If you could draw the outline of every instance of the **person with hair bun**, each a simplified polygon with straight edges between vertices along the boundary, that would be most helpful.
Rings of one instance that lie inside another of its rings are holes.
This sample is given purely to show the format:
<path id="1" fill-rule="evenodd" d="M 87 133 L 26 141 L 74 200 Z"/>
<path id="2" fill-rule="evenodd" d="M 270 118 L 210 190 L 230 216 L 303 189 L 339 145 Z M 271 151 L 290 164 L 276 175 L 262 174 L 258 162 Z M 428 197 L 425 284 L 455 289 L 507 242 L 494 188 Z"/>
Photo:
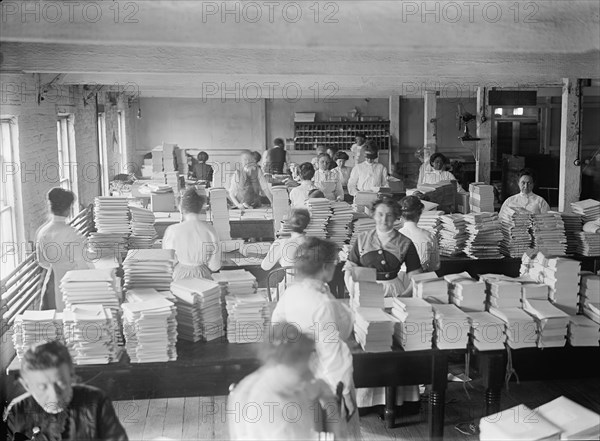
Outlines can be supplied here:
<path id="1" fill-rule="evenodd" d="M 454 175 L 449 171 L 445 170 L 449 163 L 449 161 L 447 157 L 441 153 L 435 153 L 429 157 L 429 162 L 432 169 L 428 171 L 426 170 L 423 171 L 423 184 L 435 184 L 441 181 L 456 181 L 457 189 L 457 193 L 467 193 L 462 187 Z"/>
<path id="2" fill-rule="evenodd" d="M 72 206 L 75 200 L 75 196 L 73 192 L 56 186 L 47 193 L 48 205 L 50 214 L 50 218 L 38 231 L 36 235 L 36 247 L 38 263 L 47 271 L 42 290 L 41 310 L 56 309 L 60 313 L 65 307 L 60 289 L 60 281 L 67 272 L 71 270 L 93 268 L 92 262 L 87 260 L 87 239 L 74 228 L 67 224 L 67 219 L 70 215 Z"/>
<path id="3" fill-rule="evenodd" d="M 175 250 L 177 261 L 173 274 L 173 281 L 187 278 L 201 278 L 212 279 L 212 272 L 218 271 L 221 267 L 220 242 L 216 231 L 212 225 L 201 219 L 201 211 L 206 201 L 205 197 L 198 194 L 195 189 L 191 188 L 185 191 L 180 203 L 180 208 L 183 219 L 181 223 L 172 225 L 167 228 L 163 237 L 162 248 Z"/>
<path id="4" fill-rule="evenodd" d="M 299 170 L 299 174 L 301 181 L 299 186 L 292 189 L 289 194 L 291 208 L 301 208 L 305 206 L 305 202 L 310 192 L 316 188 L 312 181 L 315 174 L 315 170 L 312 164 L 308 162 L 300 164 Z"/>
<path id="5" fill-rule="evenodd" d="M 310 221 L 310 215 L 307 209 L 300 208 L 292 210 L 290 217 L 286 222 L 288 226 L 292 229 L 291 237 L 284 239 L 278 239 L 274 241 L 261 264 L 261 268 L 266 271 L 272 270 L 274 266 L 279 263 L 281 267 L 289 267 L 294 266 L 296 252 L 305 239 L 305 234 L 304 232 Z"/>
<path id="6" fill-rule="evenodd" d="M 437 240 L 433 234 L 428 231 L 421 228 L 417 225 L 424 208 L 424 205 L 418 197 L 413 195 L 405 197 L 400 201 L 401 217 L 404 221 L 404 226 L 398 231 L 409 238 L 415 246 L 420 258 L 422 268 L 424 272 L 437 271 L 440 266 L 440 259 Z"/>
<path id="7" fill-rule="evenodd" d="M 534 214 L 543 214 L 548 212 L 550 208 L 548 203 L 540 196 L 532 192 L 535 185 L 536 176 L 534 171 L 528 168 L 520 170 L 518 178 L 518 184 L 520 191 L 518 194 L 511 196 L 504 201 L 500 211 L 499 216 L 502 217 L 507 207 L 516 207 L 523 208 Z"/>
<path id="8" fill-rule="evenodd" d="M 210 157 L 206 152 L 202 151 L 197 155 L 197 160 L 193 165 L 189 173 L 191 178 L 198 180 L 207 182 L 207 187 L 210 187 L 212 185 L 213 177 L 214 172 L 212 167 L 206 163 Z"/>
<path id="9" fill-rule="evenodd" d="M 365 160 L 352 168 L 348 183 L 348 190 L 350 195 L 355 196 L 360 191 L 375 192 L 379 192 L 381 187 L 388 187 L 387 169 L 377 161 L 378 155 L 377 147 L 369 143 L 364 150 L 365 154 Z"/>

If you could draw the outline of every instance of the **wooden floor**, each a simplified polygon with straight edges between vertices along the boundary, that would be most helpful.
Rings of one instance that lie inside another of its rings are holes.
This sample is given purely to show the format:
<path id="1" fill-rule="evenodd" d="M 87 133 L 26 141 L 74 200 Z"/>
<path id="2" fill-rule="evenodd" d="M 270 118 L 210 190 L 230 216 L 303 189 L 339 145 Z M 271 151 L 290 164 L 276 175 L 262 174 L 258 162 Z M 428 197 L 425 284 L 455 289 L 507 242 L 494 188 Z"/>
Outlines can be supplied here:
<path id="1" fill-rule="evenodd" d="M 118 415 L 132 441 L 164 439 L 162 440 L 228 440 L 227 418 L 232 417 L 225 412 L 226 396 L 203 397 L 130 401 L 122 401 L 114 403 Z M 509 391 L 503 391 L 502 406 L 504 410 L 522 402 L 531 408 L 536 407 L 559 396 L 564 395 L 588 408 L 600 413 L 600 379 L 589 379 L 548 382 L 535 382 L 511 383 Z M 466 436 L 457 431 L 454 427 L 457 423 L 475 420 L 477 424 L 484 412 L 483 389 L 479 381 L 472 381 L 472 387 L 467 388 L 470 398 L 466 394 L 462 384 L 450 382 L 446 396 L 446 413 L 444 437 L 447 440 L 479 440 L 477 435 Z M 361 434 L 363 440 L 418 440 L 427 439 L 427 403 L 423 401 L 421 413 L 414 416 L 398 417 L 396 429 L 386 429 L 382 420 L 376 415 L 370 415 L 361 418 Z"/>

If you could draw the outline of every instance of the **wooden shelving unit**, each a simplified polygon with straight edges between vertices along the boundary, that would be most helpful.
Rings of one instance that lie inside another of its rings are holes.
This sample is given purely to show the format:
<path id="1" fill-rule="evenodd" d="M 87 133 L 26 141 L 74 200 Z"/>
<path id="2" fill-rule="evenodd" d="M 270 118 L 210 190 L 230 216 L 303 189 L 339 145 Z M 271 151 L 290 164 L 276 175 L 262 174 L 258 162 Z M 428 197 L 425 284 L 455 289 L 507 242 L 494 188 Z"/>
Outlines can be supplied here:
<path id="1" fill-rule="evenodd" d="M 389 150 L 390 142 L 390 121 L 378 121 L 376 122 L 295 122 L 295 150 L 314 150 L 315 145 L 322 145 L 326 147 L 334 146 L 341 150 L 349 150 L 354 143 L 356 134 L 362 132 L 381 150 Z"/>

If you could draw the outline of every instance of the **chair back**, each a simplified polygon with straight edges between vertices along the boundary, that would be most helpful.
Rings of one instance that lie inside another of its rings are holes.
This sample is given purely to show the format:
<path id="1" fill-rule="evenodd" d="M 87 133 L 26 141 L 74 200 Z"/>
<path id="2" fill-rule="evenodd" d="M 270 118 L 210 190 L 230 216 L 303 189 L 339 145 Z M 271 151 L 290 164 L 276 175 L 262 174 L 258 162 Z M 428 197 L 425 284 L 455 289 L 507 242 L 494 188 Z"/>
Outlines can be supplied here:
<path id="1" fill-rule="evenodd" d="M 295 268 L 290 266 L 291 267 L 283 267 L 275 269 L 269 272 L 267 279 L 267 290 L 270 302 L 278 302 L 282 292 L 280 292 L 281 288 L 285 289 L 294 280 L 296 272 L 295 273 Z M 272 295 L 272 289 L 274 289 L 275 296 Z"/>

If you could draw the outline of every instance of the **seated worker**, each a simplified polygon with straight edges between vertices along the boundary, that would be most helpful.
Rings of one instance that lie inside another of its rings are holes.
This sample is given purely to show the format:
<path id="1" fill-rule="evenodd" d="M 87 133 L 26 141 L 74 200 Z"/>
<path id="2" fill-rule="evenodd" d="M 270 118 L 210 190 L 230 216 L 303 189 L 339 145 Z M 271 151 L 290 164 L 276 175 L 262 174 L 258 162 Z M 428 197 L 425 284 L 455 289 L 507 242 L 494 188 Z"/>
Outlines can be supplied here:
<path id="1" fill-rule="evenodd" d="M 229 196 L 234 205 L 239 209 L 250 208 L 259 208 L 261 205 L 261 190 L 272 203 L 272 196 L 266 180 L 262 171 L 256 162 L 253 154 L 248 150 L 244 150 L 241 155 L 241 163 L 239 168 L 237 168 L 231 179 L 229 191 Z"/>
<path id="2" fill-rule="evenodd" d="M 365 157 L 365 161 L 358 164 L 352 169 L 348 183 L 348 191 L 354 197 L 360 191 L 378 192 L 380 188 L 388 186 L 387 169 L 381 164 L 377 162 L 378 155 L 378 151 L 376 147 L 370 144 L 364 149 Z"/>
<path id="3" fill-rule="evenodd" d="M 300 185 L 301 179 L 299 175 L 299 166 L 296 162 L 291 162 L 288 169 L 287 173 L 290 177 L 286 179 L 285 184 L 287 188 L 292 188 L 296 187 Z"/>
<path id="4" fill-rule="evenodd" d="M 316 171 L 319 168 L 318 163 L 318 161 L 319 155 L 326 154 L 326 149 L 324 146 L 320 145 L 321 146 L 317 146 L 316 151 L 316 155 L 315 157 L 311 159 L 311 163 Z"/>
<path id="5" fill-rule="evenodd" d="M 286 161 L 286 151 L 284 150 L 285 144 L 283 138 L 276 138 L 273 142 L 273 147 L 267 150 L 265 154 L 264 169 L 264 173 L 275 174 L 283 174 L 284 172 Z"/>
<path id="6" fill-rule="evenodd" d="M 348 154 L 342 151 L 338 151 L 333 158 L 337 165 L 336 169 L 340 174 L 342 182 L 342 187 L 347 190 L 348 181 L 353 167 L 348 167 L 345 165 L 349 158 Z"/>
<path id="7" fill-rule="evenodd" d="M 74 369 L 69 350 L 61 342 L 49 341 L 30 347 L 25 353 L 21 361 L 20 382 L 27 392 L 10 403 L 3 418 L 7 431 L 7 440 L 59 440 L 82 441 L 90 440 L 127 441 L 128 437 L 116 414 L 110 399 L 98 388 L 81 384 L 73 384 L 74 376 Z"/>
<path id="8" fill-rule="evenodd" d="M 519 171 L 518 184 L 520 191 L 518 194 L 508 197 L 504 202 L 499 212 L 499 216 L 502 217 L 507 207 L 519 207 L 527 210 L 534 214 L 543 214 L 548 212 L 550 208 L 549 205 L 544 198 L 532 192 L 535 185 L 535 174 L 533 170 L 526 168 Z"/>
<path id="9" fill-rule="evenodd" d="M 301 180 L 300 186 L 293 188 L 289 194 L 291 208 L 303 208 L 311 190 L 316 189 L 312 180 L 315 173 L 315 169 L 311 163 L 306 162 L 302 164 L 301 163 L 299 173 Z"/>
<path id="10" fill-rule="evenodd" d="M 202 151 L 197 155 L 197 161 L 195 161 L 192 167 L 189 172 L 188 177 L 190 179 L 194 179 L 207 182 L 207 187 L 211 186 L 213 178 L 213 167 L 205 163 L 209 160 L 209 156 L 206 152 Z"/>
<path id="11" fill-rule="evenodd" d="M 449 181 L 453 180 L 456 181 L 457 189 L 457 193 L 467 193 L 462 187 L 453 174 L 445 169 L 449 162 L 446 156 L 440 153 L 436 153 L 431 156 L 429 161 L 432 168 L 431 171 L 424 170 L 423 175 L 423 180 L 422 184 L 435 184 L 441 181 Z"/>
<path id="12" fill-rule="evenodd" d="M 316 171 L 313 179 L 314 185 L 322 191 L 326 198 L 332 201 L 342 201 L 344 197 L 344 193 L 342 185 L 340 173 L 336 170 L 330 170 L 330 164 L 332 161 L 328 154 L 321 154 L 318 159 L 318 168 Z"/>

